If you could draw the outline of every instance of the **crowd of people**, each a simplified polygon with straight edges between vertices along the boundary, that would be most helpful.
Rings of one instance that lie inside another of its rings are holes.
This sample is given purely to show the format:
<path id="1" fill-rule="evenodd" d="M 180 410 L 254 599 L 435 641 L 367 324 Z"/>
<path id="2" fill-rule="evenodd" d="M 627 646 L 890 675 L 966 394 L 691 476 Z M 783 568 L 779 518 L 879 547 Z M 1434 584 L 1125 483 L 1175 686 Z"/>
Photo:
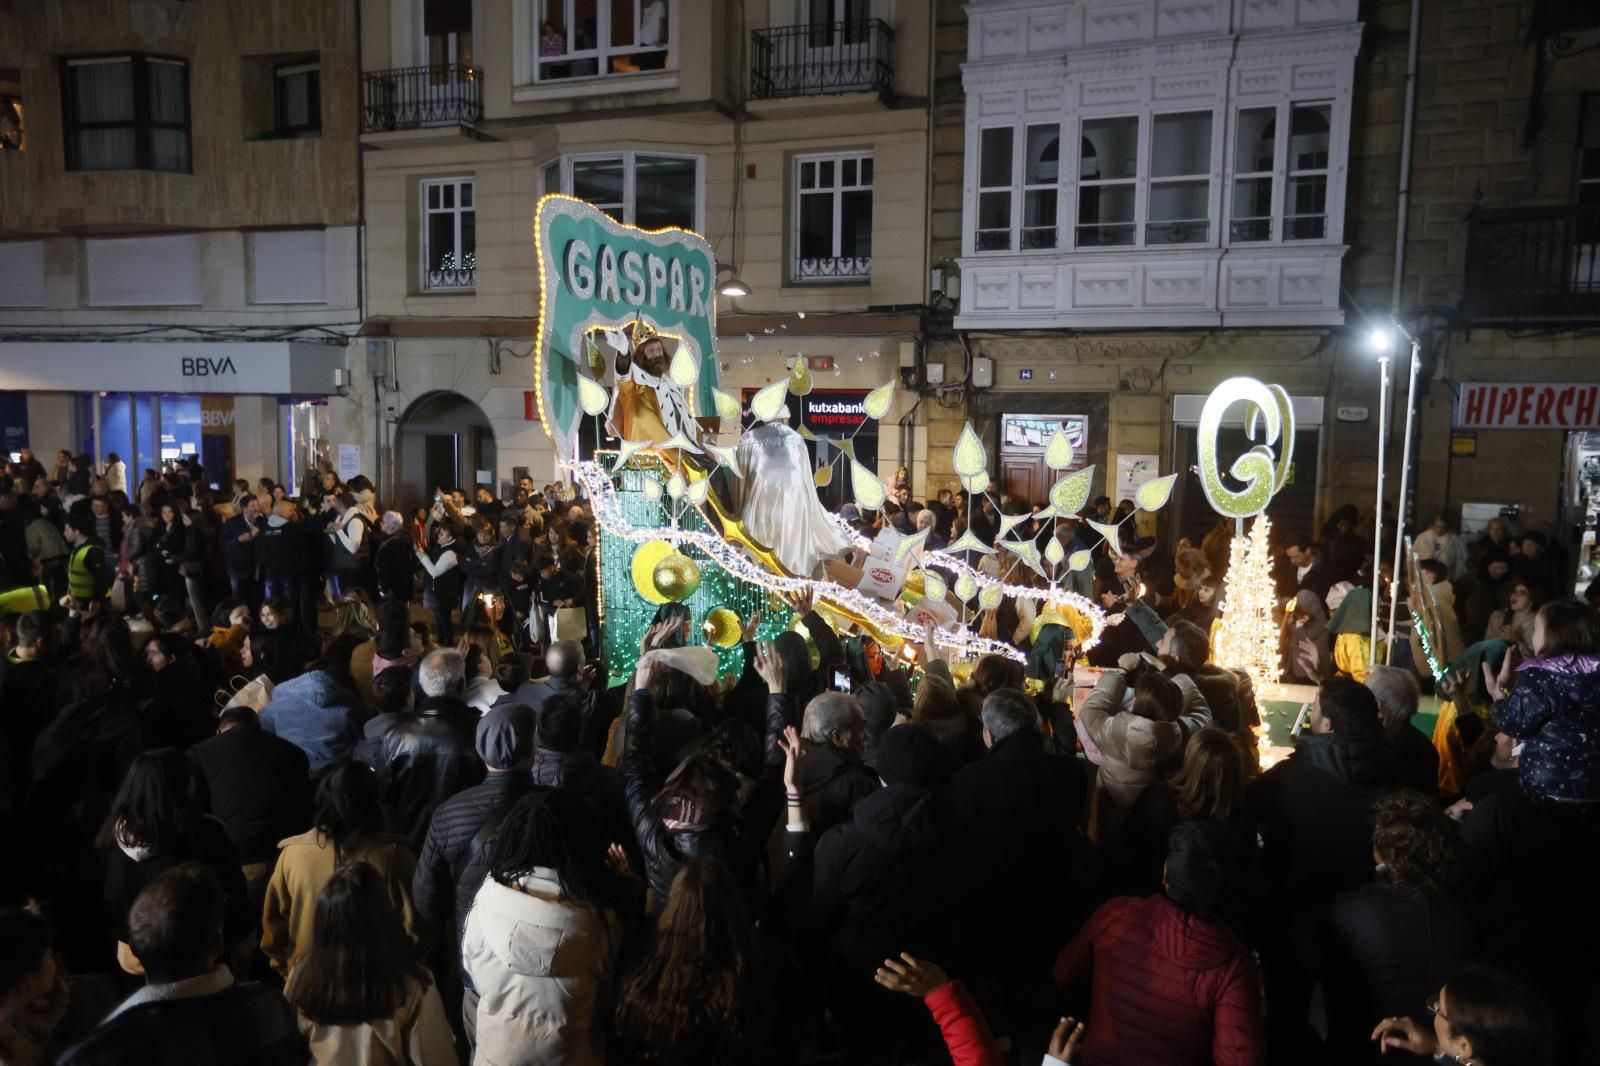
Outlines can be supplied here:
<path id="1" fill-rule="evenodd" d="M 1352 672 L 1333 654 L 1303 655 L 1308 617 L 1373 564 L 1356 515 L 1340 511 L 1320 538 L 1287 544 L 1284 673 L 1318 685 L 1294 754 L 1261 770 L 1258 697 L 1245 675 L 1211 659 L 1226 529 L 1163 558 L 1146 534 L 1100 554 L 1083 587 L 1120 620 L 1092 650 L 1024 598 L 1008 599 L 980 624 L 1028 654 L 952 666 L 932 631 L 905 655 L 832 627 L 804 593 L 788 599 L 800 626 L 764 643 L 747 618 L 742 673 L 708 675 L 684 606 L 664 604 L 642 638 L 632 676 L 613 678 L 595 628 L 592 510 L 566 486 L 440 491 L 411 517 L 380 509 L 371 481 L 322 468 L 300 488 L 238 482 L 219 493 L 192 460 L 128 486 L 126 470 L 71 457 L 53 473 L 27 453 L 0 474 L 0 558 L 8 588 L 44 589 L 0 622 L 0 825 L 9 862 L 0 866 L 0 1063 L 574 1063 L 1339 1064 L 1434 1056 L 1486 1066 L 1592 1060 L 1594 978 L 1580 967 L 1600 928 L 1586 897 L 1600 863 L 1593 825 L 1600 794 L 1600 621 L 1591 606 L 1559 596 L 1542 543 L 1418 544 L 1426 566 L 1491 574 L 1474 674 L 1489 716 L 1487 759 L 1463 759 L 1450 777 L 1417 727 L 1418 675 L 1399 665 Z M 1013 504 L 942 493 L 924 508 L 901 485 L 879 514 L 847 514 L 860 528 L 928 528 L 933 548 L 972 532 L 992 543 Z M 1036 521 L 1009 534 L 1079 539 L 1077 522 Z"/>

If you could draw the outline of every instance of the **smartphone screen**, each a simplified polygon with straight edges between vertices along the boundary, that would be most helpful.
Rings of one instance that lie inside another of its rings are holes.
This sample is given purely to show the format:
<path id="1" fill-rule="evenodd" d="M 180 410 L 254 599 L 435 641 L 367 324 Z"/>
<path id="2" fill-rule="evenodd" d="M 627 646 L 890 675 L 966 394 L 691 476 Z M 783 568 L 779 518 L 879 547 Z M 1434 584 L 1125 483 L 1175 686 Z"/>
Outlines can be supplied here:
<path id="1" fill-rule="evenodd" d="M 846 670 L 836 670 L 833 675 L 833 687 L 836 691 L 847 692 L 851 691 L 852 686 L 850 673 Z"/>

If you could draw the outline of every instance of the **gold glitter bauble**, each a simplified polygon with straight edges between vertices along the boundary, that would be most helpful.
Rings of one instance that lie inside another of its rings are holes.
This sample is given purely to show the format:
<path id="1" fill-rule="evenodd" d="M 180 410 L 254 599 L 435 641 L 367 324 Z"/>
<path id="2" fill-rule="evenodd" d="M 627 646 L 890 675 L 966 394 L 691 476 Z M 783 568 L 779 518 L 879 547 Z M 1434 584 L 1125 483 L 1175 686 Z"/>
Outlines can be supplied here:
<path id="1" fill-rule="evenodd" d="M 630 565 L 631 576 L 637 592 L 647 601 L 658 605 L 668 601 L 655 588 L 653 577 L 656 566 L 664 559 L 675 552 L 675 548 L 670 542 L 663 540 L 652 540 L 639 545 L 636 549 Z"/>
<path id="2" fill-rule="evenodd" d="M 680 602 L 692 596 L 700 585 L 701 577 L 699 566 L 690 558 L 679 552 L 674 552 L 657 563 L 652 575 L 653 584 L 656 592 L 669 601 Z"/>
<path id="3" fill-rule="evenodd" d="M 733 647 L 741 642 L 743 631 L 741 619 L 735 611 L 725 607 L 717 607 L 706 614 L 704 626 L 710 644 L 720 647 Z"/>

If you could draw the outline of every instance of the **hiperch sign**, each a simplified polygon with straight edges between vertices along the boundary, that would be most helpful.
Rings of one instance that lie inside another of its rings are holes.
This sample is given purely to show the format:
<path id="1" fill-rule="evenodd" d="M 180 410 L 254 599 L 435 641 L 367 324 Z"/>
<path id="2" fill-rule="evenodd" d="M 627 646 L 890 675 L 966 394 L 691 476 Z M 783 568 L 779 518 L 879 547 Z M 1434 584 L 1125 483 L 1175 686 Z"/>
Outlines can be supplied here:
<path id="1" fill-rule="evenodd" d="M 1463 383 L 1459 388 L 1454 422 L 1457 428 L 1562 429 L 1600 428 L 1600 383 Z"/>
<path id="2" fill-rule="evenodd" d="M 684 230 L 647 231 L 618 223 L 590 204 L 554 194 L 540 200 L 535 219 L 536 257 L 539 265 L 541 297 L 535 372 L 541 418 L 561 457 L 570 457 L 581 416 L 576 375 L 588 372 L 587 333 L 596 329 L 624 327 L 638 319 L 690 349 L 700 371 L 692 396 L 697 416 L 715 414 L 712 390 L 716 387 L 715 312 L 716 259 L 707 241 Z"/>

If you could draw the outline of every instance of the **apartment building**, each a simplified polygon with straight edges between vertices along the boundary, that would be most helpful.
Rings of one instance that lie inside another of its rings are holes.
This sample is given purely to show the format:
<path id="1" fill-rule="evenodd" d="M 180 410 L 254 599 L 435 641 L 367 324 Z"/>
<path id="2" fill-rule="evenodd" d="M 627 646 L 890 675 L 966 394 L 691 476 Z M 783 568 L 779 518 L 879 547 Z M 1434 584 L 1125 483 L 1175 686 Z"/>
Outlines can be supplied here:
<path id="1" fill-rule="evenodd" d="M 916 361 L 928 288 L 929 97 L 933 16 L 926 5 L 897 0 L 458 0 L 362 0 L 361 146 L 367 227 L 367 318 L 350 355 L 356 386 L 335 412 L 334 435 L 382 455 L 385 483 L 400 502 L 420 501 L 441 485 L 505 484 L 526 471 L 541 483 L 557 476 L 557 460 L 537 419 L 531 355 L 538 305 L 532 226 L 538 199 L 549 192 L 577 196 L 640 228 L 683 227 L 708 238 L 720 268 L 719 363 L 721 387 L 735 395 L 781 377 L 795 358 L 807 359 L 818 390 L 797 411 L 801 425 L 845 407 Z M 883 424 L 863 427 L 856 449 L 888 472 L 921 451 L 909 394 Z"/>
<path id="2" fill-rule="evenodd" d="M 201 457 L 210 481 L 234 476 L 294 478 L 312 460 L 329 399 L 347 387 L 344 351 L 360 323 L 356 25 L 354 7 L 315 0 L 117 0 L 0 6 L 0 418 L 8 452 L 27 445 L 46 457 L 57 449 L 124 457 L 132 473 L 190 453 Z"/>

